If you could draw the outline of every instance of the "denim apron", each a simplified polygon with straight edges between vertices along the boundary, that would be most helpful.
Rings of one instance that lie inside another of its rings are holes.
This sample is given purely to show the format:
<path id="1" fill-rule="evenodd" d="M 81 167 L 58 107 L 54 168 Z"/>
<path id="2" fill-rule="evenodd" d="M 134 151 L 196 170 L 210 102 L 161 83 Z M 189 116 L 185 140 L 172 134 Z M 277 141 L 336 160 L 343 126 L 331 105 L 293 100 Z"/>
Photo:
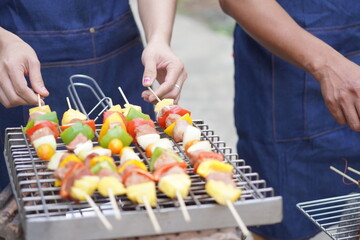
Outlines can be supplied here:
<path id="1" fill-rule="evenodd" d="M 141 59 L 143 47 L 139 33 L 127 0 L 46 0 L 2 0 L 0 4 L 0 26 L 16 34 L 35 50 L 41 63 L 41 71 L 46 88 L 50 91 L 50 96 L 45 99 L 45 103 L 58 113 L 58 117 L 62 118 L 62 114 L 68 107 L 65 98 L 68 94 L 67 87 L 69 83 L 69 77 L 74 74 L 85 74 L 95 78 L 106 96 L 110 96 L 115 104 L 125 104 L 117 88 L 121 85 L 130 103 L 142 106 L 144 112 L 149 113 L 153 112 L 152 105 L 145 103 L 141 97 L 141 93 L 144 89 L 141 82 L 143 70 Z M 0 133 L 1 149 L 3 149 L 4 129 L 8 127 L 18 127 L 25 124 L 28 118 L 28 107 L 20 107 L 9 109 L 0 106 Z M 8 175 L 1 154 L 0 159 L 0 189 L 8 184 Z M 82 97 L 86 109 L 91 109 L 96 102 L 91 94 L 84 93 Z"/>
<path id="2" fill-rule="evenodd" d="M 350 166 L 360 170 L 360 133 L 352 131 L 348 127 L 337 124 L 326 107 L 323 100 L 318 82 L 307 73 L 276 57 L 253 40 L 237 25 L 234 33 L 235 81 L 235 122 L 239 139 L 237 149 L 239 155 L 243 158 L 267 181 L 268 185 L 274 188 L 276 194 L 283 196 L 283 221 L 279 224 L 251 228 L 252 231 L 269 239 L 307 239 L 321 231 L 295 207 L 300 202 L 347 194 L 358 188 L 354 185 L 346 185 L 342 183 L 341 177 L 329 169 L 330 164 L 343 171 L 345 164 L 345 158 Z M 300 0 L 296 1 L 278 0 L 280 4 L 295 20 L 298 24 L 314 35 L 327 43 L 355 63 L 360 64 L 360 0 L 341 1 L 337 0 Z"/>

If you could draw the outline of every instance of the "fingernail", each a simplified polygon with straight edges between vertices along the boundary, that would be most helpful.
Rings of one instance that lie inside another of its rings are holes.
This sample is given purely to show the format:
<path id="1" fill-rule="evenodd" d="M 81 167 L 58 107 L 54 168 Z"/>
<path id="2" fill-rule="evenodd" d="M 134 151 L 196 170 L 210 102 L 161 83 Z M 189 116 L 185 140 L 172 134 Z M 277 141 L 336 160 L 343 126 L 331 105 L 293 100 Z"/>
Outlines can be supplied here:
<path id="1" fill-rule="evenodd" d="M 41 90 L 44 92 L 49 93 L 47 89 L 44 87 L 43 86 Z"/>
<path id="2" fill-rule="evenodd" d="M 152 80 L 149 78 L 144 78 L 143 81 L 144 84 L 148 83 Z"/>

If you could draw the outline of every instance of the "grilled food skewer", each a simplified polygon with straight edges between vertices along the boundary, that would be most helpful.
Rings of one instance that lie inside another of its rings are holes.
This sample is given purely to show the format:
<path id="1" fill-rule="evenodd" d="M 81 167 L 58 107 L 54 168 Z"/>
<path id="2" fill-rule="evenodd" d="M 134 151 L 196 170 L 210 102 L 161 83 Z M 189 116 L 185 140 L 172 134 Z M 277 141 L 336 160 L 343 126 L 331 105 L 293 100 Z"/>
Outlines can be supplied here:
<path id="1" fill-rule="evenodd" d="M 121 188 L 119 191 L 119 187 L 114 185 L 118 181 L 111 181 L 114 179 L 109 179 L 112 175 L 109 173 L 105 175 L 105 179 L 103 176 L 99 179 L 97 187 L 101 195 L 107 195 L 110 199 L 115 215 L 116 219 L 121 219 L 121 215 L 115 199 L 115 194 L 121 194 Z M 83 161 L 85 161 L 88 154 L 93 150 L 92 143 L 88 142 L 92 140 L 83 139 L 83 140 L 76 144 L 74 151 L 79 157 Z M 64 114 L 65 119 L 63 119 L 65 124 L 73 123 L 76 121 L 85 121 L 89 122 L 88 118 L 83 114 L 77 111 L 72 109 L 68 97 L 67 99 L 69 109 L 66 115 Z M 101 163 L 97 166 L 96 165 L 99 161 L 105 160 L 102 158 L 97 158 L 98 161 L 94 161 L 95 168 L 97 168 L 98 173 L 102 171 L 101 169 L 107 166 Z M 115 170 L 115 162 L 114 164 L 114 172 Z M 114 187 L 115 193 L 112 188 L 112 187 Z M 90 122 L 94 125 L 93 121 Z M 92 153 L 94 154 L 99 155 L 96 153 Z M 90 161 L 90 163 L 92 159 L 91 157 Z M 119 184 L 122 186 L 122 183 Z"/>
<path id="2" fill-rule="evenodd" d="M 156 151 L 156 148 L 159 147 L 166 149 L 172 149 L 172 143 L 166 138 L 160 139 L 160 134 L 155 130 L 155 125 L 151 119 L 137 120 L 139 119 L 134 119 L 128 123 L 128 131 L 146 153 L 146 157 L 151 157 L 153 152 Z M 177 185 L 170 186 L 167 182 L 165 190 L 160 187 L 160 190 L 165 193 L 168 197 L 174 198 L 176 196 L 179 202 L 181 210 L 183 214 L 185 221 L 188 222 L 191 220 L 188 212 L 182 195 L 179 189 L 175 190 L 176 193 L 169 193 L 169 189 L 173 188 Z M 182 183 L 189 189 L 191 182 L 188 176 L 188 180 Z M 120 91 L 125 101 L 129 104 L 125 95 L 120 86 L 118 91 Z M 161 179 L 157 179 L 159 182 L 159 187 L 162 183 L 159 181 L 163 181 Z M 135 126 L 133 131 L 131 129 L 133 124 Z M 141 116 L 138 112 L 135 116 Z M 148 125 L 144 129 L 142 125 Z M 136 110 L 132 109 L 133 114 Z M 151 168 L 149 169 L 152 171 L 155 169 Z M 134 123 L 138 121 L 140 123 Z M 166 171 L 168 171 L 172 168 L 170 168 Z M 166 163 L 163 165 L 167 165 Z"/>
<path id="3" fill-rule="evenodd" d="M 155 231 L 158 233 L 162 231 L 151 207 L 156 205 L 156 191 L 154 179 L 153 175 L 149 173 L 145 165 L 131 147 L 126 147 L 121 150 L 120 156 L 120 166 L 118 167 L 118 171 L 122 177 L 124 185 L 127 187 L 127 197 L 132 201 L 139 204 L 144 204 Z"/>
<path id="4" fill-rule="evenodd" d="M 161 125 L 159 119 L 158 121 L 160 125 L 165 128 L 166 127 L 165 131 L 169 136 L 173 137 L 175 142 L 183 142 L 184 148 L 186 149 L 187 142 L 191 144 L 191 142 L 195 141 L 201 142 L 200 140 L 201 132 L 197 129 L 192 126 L 192 122 L 189 111 L 180 108 L 175 110 L 176 106 L 171 110 L 171 106 L 169 109 L 169 105 L 173 105 L 172 101 L 166 100 L 165 99 L 161 101 L 160 100 L 155 109 L 159 115 L 163 117 Z M 249 236 L 250 235 L 249 231 L 237 212 L 234 207 L 232 201 L 230 201 L 231 196 L 226 200 L 226 204 L 234 217 L 240 228 L 245 236 Z M 207 184 L 206 187 L 207 192 L 218 202 L 224 204 L 223 202 L 219 200 L 214 196 L 215 192 L 211 188 L 209 184 Z M 222 164 L 222 168 L 230 169 L 231 165 L 226 164 Z M 202 147 L 195 147 L 197 152 L 201 152 Z M 206 152 L 211 153 L 211 149 L 202 149 Z M 213 165 L 220 165 L 216 160 L 210 160 L 211 161 L 215 161 Z M 171 115 L 171 113 L 167 115 L 166 111 L 168 112 L 172 111 L 175 113 Z M 200 166 L 202 161 L 206 161 L 208 159 L 204 159 L 196 166 Z M 213 184 L 219 181 L 210 180 Z M 208 181 L 206 175 L 201 175 Z M 160 111 L 165 108 L 165 113 Z M 237 195 L 233 190 L 233 196 Z M 185 150 L 185 154 L 189 153 Z M 210 166 L 207 170 L 211 170 Z M 212 190 L 213 194 L 210 194 Z"/>

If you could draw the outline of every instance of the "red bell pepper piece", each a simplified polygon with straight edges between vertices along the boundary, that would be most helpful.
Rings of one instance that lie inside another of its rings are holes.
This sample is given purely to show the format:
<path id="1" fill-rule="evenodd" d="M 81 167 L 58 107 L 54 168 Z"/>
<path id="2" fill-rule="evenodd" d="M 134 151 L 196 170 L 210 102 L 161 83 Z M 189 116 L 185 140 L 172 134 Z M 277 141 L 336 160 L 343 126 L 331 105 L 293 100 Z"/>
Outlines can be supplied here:
<path id="1" fill-rule="evenodd" d="M 135 141 L 136 137 L 136 128 L 144 124 L 147 124 L 155 128 L 155 125 L 153 121 L 151 120 L 147 120 L 139 118 L 137 118 L 127 122 L 127 123 L 126 127 L 128 132 L 133 138 Z"/>
<path id="2" fill-rule="evenodd" d="M 92 128 L 95 133 L 96 129 L 95 122 L 94 120 L 86 120 L 84 121 L 80 121 L 85 124 L 86 124 Z M 59 128 L 61 128 L 61 131 L 63 131 L 70 127 L 74 124 L 76 123 L 68 123 L 70 124 L 63 125 Z"/>
<path id="3" fill-rule="evenodd" d="M 30 139 L 33 134 L 38 130 L 46 127 L 50 128 L 53 133 L 54 133 L 54 137 L 57 138 L 59 135 L 60 134 L 58 129 L 58 125 L 55 123 L 51 121 L 43 121 L 45 122 L 41 122 L 28 129 L 27 129 L 26 133 L 29 139 Z"/>
<path id="4" fill-rule="evenodd" d="M 179 106 L 175 106 L 173 107 L 167 111 L 161 116 L 157 118 L 158 123 L 161 127 L 165 129 L 166 127 L 166 118 L 171 114 L 177 114 L 181 116 L 186 115 L 184 114 L 189 113 L 190 116 L 191 114 L 191 112 L 182 108 L 179 107 Z"/>

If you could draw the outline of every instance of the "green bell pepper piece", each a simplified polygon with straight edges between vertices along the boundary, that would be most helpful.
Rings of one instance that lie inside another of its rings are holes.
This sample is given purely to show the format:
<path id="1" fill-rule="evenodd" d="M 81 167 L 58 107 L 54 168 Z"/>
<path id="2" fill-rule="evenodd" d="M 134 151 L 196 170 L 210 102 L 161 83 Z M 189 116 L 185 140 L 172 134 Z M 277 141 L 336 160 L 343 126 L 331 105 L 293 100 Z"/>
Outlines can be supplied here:
<path id="1" fill-rule="evenodd" d="M 126 117 L 126 121 L 128 122 L 136 118 L 140 118 L 148 120 L 150 120 L 150 116 L 139 111 L 132 107 L 131 106 Z"/>
<path id="2" fill-rule="evenodd" d="M 81 122 L 76 122 L 75 124 L 63 131 L 60 135 L 60 138 L 61 136 L 63 142 L 67 145 L 80 133 L 81 133 L 90 140 L 94 138 L 94 132 L 92 128 L 88 125 Z"/>
<path id="3" fill-rule="evenodd" d="M 35 120 L 45 120 L 55 122 L 57 124 L 59 123 L 57 115 L 58 114 L 54 111 L 52 111 L 52 112 L 41 115 L 35 118 L 28 122 L 25 128 L 24 129 L 25 134 L 26 132 L 29 128 L 30 128 L 34 126 Z"/>
<path id="4" fill-rule="evenodd" d="M 153 152 L 150 160 L 149 169 L 152 173 L 154 170 L 155 163 L 160 156 L 165 153 L 169 155 L 177 162 L 179 162 L 183 161 L 178 154 L 177 154 L 173 151 L 169 149 L 165 149 L 160 147 L 156 147 Z"/>
<path id="5" fill-rule="evenodd" d="M 114 172 L 116 172 L 116 168 L 111 164 L 107 161 L 102 161 L 100 162 L 99 162 L 91 168 L 91 172 L 94 174 L 98 174 L 101 170 L 101 169 L 106 168 L 108 168 Z"/>
<path id="6" fill-rule="evenodd" d="M 119 139 L 122 142 L 123 146 L 129 146 L 131 143 L 133 139 L 124 129 L 119 126 L 115 126 L 107 131 L 107 133 L 101 138 L 100 145 L 101 146 L 105 148 L 107 148 L 111 140 L 115 138 Z"/>

